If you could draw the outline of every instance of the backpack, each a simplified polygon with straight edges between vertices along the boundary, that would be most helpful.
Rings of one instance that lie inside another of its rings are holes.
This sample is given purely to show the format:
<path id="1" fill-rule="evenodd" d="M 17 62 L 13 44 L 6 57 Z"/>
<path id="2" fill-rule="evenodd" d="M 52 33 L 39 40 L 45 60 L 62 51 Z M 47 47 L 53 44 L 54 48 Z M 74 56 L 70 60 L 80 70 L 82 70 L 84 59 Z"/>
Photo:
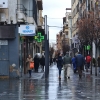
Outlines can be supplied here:
<path id="1" fill-rule="evenodd" d="M 86 57 L 86 61 L 88 64 L 91 60 L 91 57 L 89 56 Z"/>

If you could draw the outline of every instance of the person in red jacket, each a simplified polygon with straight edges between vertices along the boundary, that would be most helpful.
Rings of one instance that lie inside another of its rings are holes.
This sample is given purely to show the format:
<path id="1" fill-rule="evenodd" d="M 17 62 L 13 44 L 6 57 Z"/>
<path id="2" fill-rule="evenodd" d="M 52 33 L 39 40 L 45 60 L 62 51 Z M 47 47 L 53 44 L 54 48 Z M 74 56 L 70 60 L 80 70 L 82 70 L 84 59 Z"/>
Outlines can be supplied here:
<path id="1" fill-rule="evenodd" d="M 91 56 L 89 55 L 86 56 L 86 62 L 88 70 L 89 69 L 91 60 Z"/>

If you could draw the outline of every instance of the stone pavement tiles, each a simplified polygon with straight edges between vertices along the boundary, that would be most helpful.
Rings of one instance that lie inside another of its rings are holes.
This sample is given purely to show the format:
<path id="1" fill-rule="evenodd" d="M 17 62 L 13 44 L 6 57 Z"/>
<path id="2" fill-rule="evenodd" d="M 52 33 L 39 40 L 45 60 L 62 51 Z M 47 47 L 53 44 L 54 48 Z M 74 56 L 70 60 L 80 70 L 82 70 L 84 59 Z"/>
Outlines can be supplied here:
<path id="1" fill-rule="evenodd" d="M 52 66 L 51 68 L 50 66 L 50 72 L 49 77 L 46 81 L 45 78 L 33 79 L 35 78 L 24 78 L 17 80 L 18 79 L 4 80 L 0 80 L 0 100 L 100 100 L 100 78 L 98 77 L 94 77 L 89 74 L 85 73 L 83 73 L 83 76 L 81 80 L 78 78 L 78 73 L 74 74 L 72 69 L 71 68 L 67 70 L 70 72 L 70 79 L 64 79 L 63 74 L 63 69 L 62 72 L 62 77 L 60 81 L 58 78 L 58 70 L 56 66 Z"/>

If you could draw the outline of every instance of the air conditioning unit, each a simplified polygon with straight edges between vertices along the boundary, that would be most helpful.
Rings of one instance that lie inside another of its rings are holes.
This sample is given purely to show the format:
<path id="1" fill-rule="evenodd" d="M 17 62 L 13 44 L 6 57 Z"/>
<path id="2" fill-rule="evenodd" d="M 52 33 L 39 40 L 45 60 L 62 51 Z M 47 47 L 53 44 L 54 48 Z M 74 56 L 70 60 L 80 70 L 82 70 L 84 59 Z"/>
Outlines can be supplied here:
<path id="1" fill-rule="evenodd" d="M 0 8 L 8 8 L 8 0 L 0 0 Z"/>
<path id="2" fill-rule="evenodd" d="M 0 22 L 5 22 L 6 21 L 6 17 L 5 13 L 0 13 Z"/>
<path id="3" fill-rule="evenodd" d="M 19 11 L 17 13 L 17 19 L 19 23 L 21 21 L 22 22 L 26 20 L 25 14 Z"/>

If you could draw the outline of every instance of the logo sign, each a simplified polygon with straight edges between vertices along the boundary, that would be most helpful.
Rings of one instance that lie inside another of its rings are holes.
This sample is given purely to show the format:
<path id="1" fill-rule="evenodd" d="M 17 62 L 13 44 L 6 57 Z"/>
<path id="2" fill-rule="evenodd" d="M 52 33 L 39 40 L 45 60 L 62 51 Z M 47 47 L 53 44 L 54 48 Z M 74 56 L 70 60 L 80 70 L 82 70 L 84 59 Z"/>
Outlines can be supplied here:
<path id="1" fill-rule="evenodd" d="M 33 25 L 20 25 L 19 30 L 20 35 L 23 36 L 34 36 L 35 34 L 35 26 Z"/>
<path id="2" fill-rule="evenodd" d="M 44 41 L 44 35 L 43 37 L 39 31 L 35 37 L 35 40 L 38 42 L 42 42 L 43 39 Z"/>

